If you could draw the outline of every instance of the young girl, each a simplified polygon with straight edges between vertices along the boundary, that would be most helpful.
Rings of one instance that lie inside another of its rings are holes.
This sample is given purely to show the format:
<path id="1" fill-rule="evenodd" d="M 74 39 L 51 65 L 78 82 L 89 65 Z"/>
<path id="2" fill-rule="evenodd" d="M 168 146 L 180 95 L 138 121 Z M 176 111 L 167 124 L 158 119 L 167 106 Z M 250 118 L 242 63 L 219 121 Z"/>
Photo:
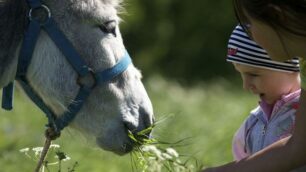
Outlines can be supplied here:
<path id="1" fill-rule="evenodd" d="M 251 155 L 268 146 L 276 141 L 291 135 L 294 127 L 296 110 L 298 106 L 300 91 L 299 66 L 298 60 L 297 58 L 284 62 L 280 62 L 272 61 L 264 50 L 248 37 L 248 36 L 239 24 L 234 30 L 229 40 L 227 61 L 232 62 L 235 68 L 241 75 L 244 89 L 251 91 L 255 95 L 259 96 L 260 100 L 259 106 L 253 110 L 236 133 L 233 142 L 233 152 L 235 160 L 240 160 Z"/>
<path id="2" fill-rule="evenodd" d="M 301 85 L 302 89 L 300 99 L 300 105 L 297 111 L 295 129 L 291 137 L 287 137 L 273 144 L 249 157 L 237 162 L 233 162 L 217 168 L 211 168 L 204 171 L 225 172 L 229 171 L 234 172 L 286 172 L 306 164 L 306 79 L 306 8 L 306 0 L 294 0 L 290 1 L 280 0 L 276 1 L 268 0 L 234 0 L 235 11 L 241 24 L 249 34 L 260 46 L 264 48 L 272 59 L 281 61 L 295 57 L 300 57 L 301 79 Z"/>

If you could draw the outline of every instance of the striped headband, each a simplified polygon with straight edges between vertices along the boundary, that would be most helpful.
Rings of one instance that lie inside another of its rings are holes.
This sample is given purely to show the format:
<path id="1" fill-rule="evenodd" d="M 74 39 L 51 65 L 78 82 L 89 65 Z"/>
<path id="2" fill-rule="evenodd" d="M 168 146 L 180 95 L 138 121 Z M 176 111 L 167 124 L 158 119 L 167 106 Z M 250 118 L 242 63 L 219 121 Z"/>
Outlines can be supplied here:
<path id="1" fill-rule="evenodd" d="M 255 67 L 258 67 L 273 70 L 287 72 L 299 72 L 299 62 L 298 58 L 294 58 L 290 60 L 283 62 L 279 62 L 271 60 L 266 51 L 263 49 L 256 43 L 252 40 L 248 36 L 240 25 L 237 25 L 230 37 L 228 44 L 228 48 L 227 61 Z"/>

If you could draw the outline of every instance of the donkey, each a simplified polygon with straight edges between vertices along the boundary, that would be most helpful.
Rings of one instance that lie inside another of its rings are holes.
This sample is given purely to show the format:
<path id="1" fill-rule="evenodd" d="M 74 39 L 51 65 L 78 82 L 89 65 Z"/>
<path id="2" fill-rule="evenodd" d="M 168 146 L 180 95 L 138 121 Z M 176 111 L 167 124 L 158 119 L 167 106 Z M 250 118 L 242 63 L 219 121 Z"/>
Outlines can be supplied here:
<path id="1" fill-rule="evenodd" d="M 95 138 L 97 145 L 101 148 L 121 155 L 127 153 L 133 149 L 133 143 L 128 136 L 128 131 L 136 132 L 144 129 L 152 125 L 154 120 L 152 105 L 141 80 L 141 73 L 127 60 L 123 66 L 120 61 L 127 55 L 118 26 L 120 21 L 118 14 L 121 9 L 121 0 L 18 0 L 0 0 L 0 88 L 6 87 L 18 76 L 21 52 L 29 50 L 23 46 L 27 40 L 25 33 L 33 20 L 42 26 L 52 18 L 58 28 L 73 48 L 81 59 L 69 59 L 62 48 L 57 45 L 46 28 L 37 33 L 36 42 L 33 46 L 33 50 L 22 80 L 18 80 L 18 82 L 26 81 L 27 87 L 22 87 L 28 92 L 26 88 L 30 88 L 49 111 L 59 118 L 66 113 L 70 113 L 70 107 L 82 102 L 75 114 L 69 122 L 69 126 Z M 115 66 L 124 67 L 124 69 L 112 76 L 107 82 L 95 83 L 98 78 L 92 75 L 101 71 L 106 71 L 112 74 L 114 70 L 108 71 Z M 83 83 L 91 88 L 86 99 L 77 99 Z M 88 67 L 86 75 L 82 76 L 75 68 L 83 70 L 83 65 L 76 67 L 72 64 L 80 61 Z"/>

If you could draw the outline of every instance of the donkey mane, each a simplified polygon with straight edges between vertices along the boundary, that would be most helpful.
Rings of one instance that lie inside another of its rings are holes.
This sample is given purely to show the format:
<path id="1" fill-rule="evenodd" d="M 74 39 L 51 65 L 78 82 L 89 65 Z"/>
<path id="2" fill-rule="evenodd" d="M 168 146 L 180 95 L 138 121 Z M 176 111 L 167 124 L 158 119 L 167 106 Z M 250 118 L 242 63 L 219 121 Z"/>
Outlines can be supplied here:
<path id="1" fill-rule="evenodd" d="M 16 50 L 18 45 L 21 41 L 26 23 L 25 17 L 26 9 L 26 5 L 24 1 L 16 0 L 1 0 L 0 3 L 0 62 L 1 60 L 0 67 L 0 77 L 2 80 L 0 80 L 0 87 L 1 87 L 5 86 L 2 84 L 7 84 L 3 81 L 6 77 L 5 70 L 11 66 L 14 58 L 16 55 Z"/>

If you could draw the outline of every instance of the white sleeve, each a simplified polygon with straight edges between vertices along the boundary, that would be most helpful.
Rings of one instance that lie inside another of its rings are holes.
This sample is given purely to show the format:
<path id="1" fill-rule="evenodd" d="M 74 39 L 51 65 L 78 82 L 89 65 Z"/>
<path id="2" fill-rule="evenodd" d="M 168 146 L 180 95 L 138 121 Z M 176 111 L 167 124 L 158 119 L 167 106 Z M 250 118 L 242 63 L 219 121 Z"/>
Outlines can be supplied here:
<path id="1" fill-rule="evenodd" d="M 245 135 L 246 121 L 244 121 L 244 122 L 236 132 L 233 139 L 232 146 L 232 150 L 233 156 L 236 161 L 238 161 L 248 156 L 250 156 L 251 155 L 247 153 L 245 149 Z"/>

